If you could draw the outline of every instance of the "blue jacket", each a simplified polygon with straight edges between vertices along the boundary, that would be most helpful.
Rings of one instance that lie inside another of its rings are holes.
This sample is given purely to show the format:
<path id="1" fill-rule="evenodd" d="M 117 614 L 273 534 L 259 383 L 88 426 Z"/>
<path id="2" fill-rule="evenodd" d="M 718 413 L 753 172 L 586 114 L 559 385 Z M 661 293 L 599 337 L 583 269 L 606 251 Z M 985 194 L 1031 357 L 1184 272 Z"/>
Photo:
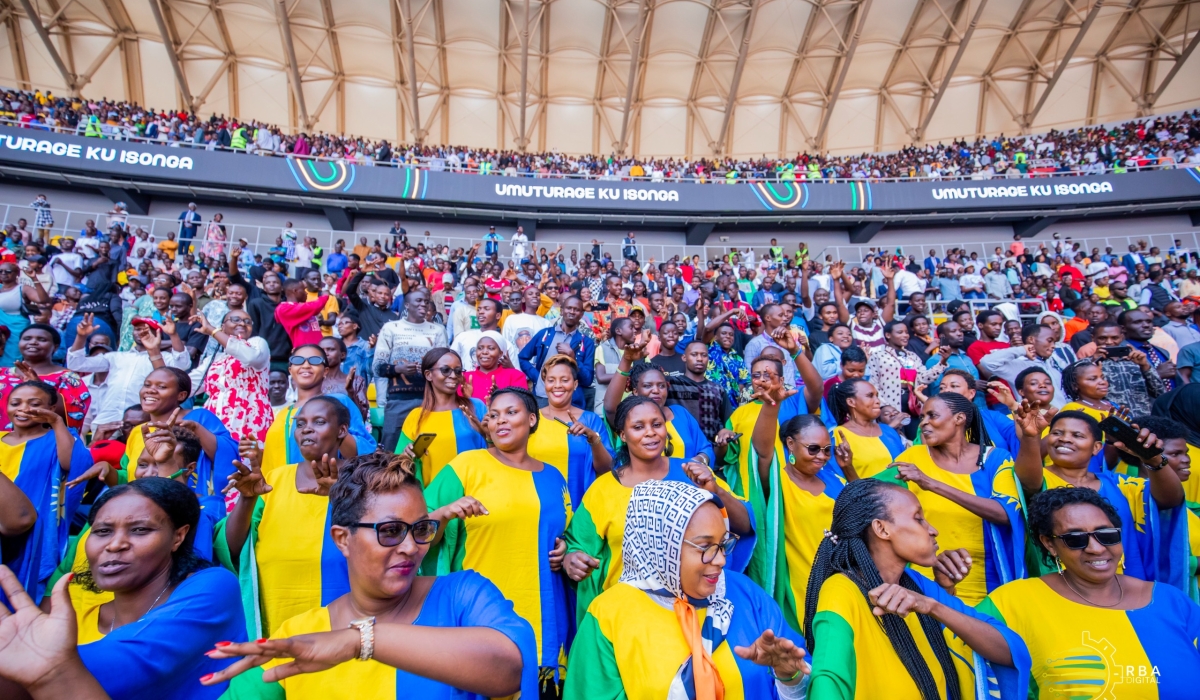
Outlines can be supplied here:
<path id="1" fill-rule="evenodd" d="M 537 332 L 519 353 L 520 367 L 529 379 L 531 387 L 536 388 L 541 368 L 547 358 L 557 353 L 551 344 L 558 327 L 557 324 Z M 568 336 L 567 343 L 574 349 L 579 371 L 579 385 L 572 396 L 572 404 L 584 409 L 583 388 L 592 386 L 595 372 L 595 344 L 593 340 L 585 336 L 577 329 Z"/>
<path id="2" fill-rule="evenodd" d="M 941 264 L 941 259 L 937 257 L 925 257 L 923 267 L 933 275 L 936 275 L 937 269 Z"/>

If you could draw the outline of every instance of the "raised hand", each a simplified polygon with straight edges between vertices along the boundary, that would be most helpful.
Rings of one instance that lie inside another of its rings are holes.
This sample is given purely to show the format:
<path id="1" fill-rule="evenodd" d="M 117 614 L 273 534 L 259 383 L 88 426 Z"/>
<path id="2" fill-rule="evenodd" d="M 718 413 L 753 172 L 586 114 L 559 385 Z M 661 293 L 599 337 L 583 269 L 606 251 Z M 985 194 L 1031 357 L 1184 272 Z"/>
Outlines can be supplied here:
<path id="1" fill-rule="evenodd" d="M 733 649 L 737 655 L 758 665 L 770 667 L 777 679 L 789 679 L 797 674 L 808 675 L 811 671 L 811 667 L 805 660 L 806 651 L 789 639 L 776 636 L 772 630 L 768 629 L 749 647 L 738 646 Z"/>
<path id="2" fill-rule="evenodd" d="M 94 321 L 94 315 L 91 313 L 85 313 L 82 320 L 77 327 L 77 335 L 83 337 L 87 337 L 97 330 L 98 328 Z"/>
<path id="3" fill-rule="evenodd" d="M 338 479 L 338 467 L 336 459 L 331 459 L 328 454 L 323 454 L 320 460 L 310 460 L 310 465 L 316 481 L 315 487 L 298 488 L 299 493 L 322 496 L 328 496 L 330 488 Z"/>
<path id="4" fill-rule="evenodd" d="M 626 346 L 623 351 L 623 357 L 631 363 L 635 363 L 641 361 L 645 356 L 646 343 L 636 339 L 634 342 Z"/>
<path id="5" fill-rule="evenodd" d="M 353 394 L 353 389 L 352 389 L 356 375 L 357 367 L 351 367 L 350 371 L 347 375 L 345 383 L 345 387 L 347 394 Z"/>
<path id="6" fill-rule="evenodd" d="M 554 547 L 549 554 L 550 571 L 555 572 L 562 571 L 567 547 L 565 540 L 561 538 L 556 538 Z"/>
<path id="7" fill-rule="evenodd" d="M 684 471 L 693 482 L 700 488 L 715 494 L 717 493 L 717 485 L 715 477 L 710 467 L 706 464 L 696 461 L 688 461 L 683 466 Z"/>
<path id="8" fill-rule="evenodd" d="M 238 441 L 238 452 L 244 462 L 259 467 L 261 467 L 262 447 L 257 439 L 252 435 L 245 435 Z"/>
<path id="9" fill-rule="evenodd" d="M 49 425 L 52 428 L 57 426 L 63 422 L 62 417 L 55 411 L 48 407 L 30 407 L 17 412 L 23 417 L 36 422 Z"/>
<path id="10" fill-rule="evenodd" d="M 96 463 L 81 475 L 76 478 L 66 482 L 65 487 L 69 489 L 94 479 L 98 479 L 103 482 L 107 483 L 111 474 L 113 473 L 113 468 L 108 462 L 102 461 Z M 116 481 L 114 476 L 113 481 L 109 486 L 116 486 Z"/>
<path id="11" fill-rule="evenodd" d="M 271 683 L 300 674 L 320 672 L 358 657 L 362 637 L 357 629 L 347 628 L 334 631 L 306 634 L 288 638 L 264 640 L 231 644 L 223 643 L 206 654 L 209 658 L 218 659 L 241 658 L 221 671 L 205 676 L 200 680 L 203 685 L 217 685 L 254 668 L 261 666 L 273 659 L 290 659 L 286 662 L 263 671 L 263 682 Z"/>
<path id="12" fill-rule="evenodd" d="M 565 555 L 562 565 L 563 570 L 571 580 L 578 582 L 582 581 L 590 575 L 593 570 L 598 569 L 600 562 L 596 559 L 581 551 L 572 551 Z"/>
<path id="13" fill-rule="evenodd" d="M 853 455 L 851 447 L 845 437 L 844 431 L 839 433 L 837 443 L 834 450 L 834 455 L 837 462 L 844 472 L 853 468 Z"/>
<path id="14" fill-rule="evenodd" d="M 602 439 L 598 433 L 590 428 L 583 422 L 579 419 L 582 414 L 582 410 L 579 416 L 572 418 L 572 421 L 568 428 L 568 435 L 584 436 L 590 444 L 596 444 Z M 571 413 L 568 409 L 568 417 Z"/>
<path id="15" fill-rule="evenodd" d="M 197 332 L 207 336 L 212 336 L 217 330 L 210 324 L 205 316 L 200 313 L 193 314 L 188 320 L 191 323 L 198 324 Z"/>
<path id="16" fill-rule="evenodd" d="M 1025 400 L 1012 412 L 1018 439 L 1033 437 L 1040 438 L 1043 430 L 1048 427 L 1048 422 L 1031 402 Z"/>
<path id="17" fill-rule="evenodd" d="M 1007 384 L 1002 381 L 994 380 L 987 383 L 987 393 L 1012 410 L 1015 411 L 1018 404 L 1015 397 Z"/>
<path id="18" fill-rule="evenodd" d="M 222 494 L 228 494 L 236 490 L 242 498 L 257 498 L 270 492 L 274 489 L 265 479 L 257 462 L 249 466 L 243 462 L 235 460 L 232 464 L 237 470 L 228 477 L 228 483 L 222 490 Z"/>
<path id="19" fill-rule="evenodd" d="M 37 381 L 41 379 L 33 368 L 25 360 L 17 360 L 14 364 L 14 368 L 23 381 Z"/>
<path id="20" fill-rule="evenodd" d="M 771 333 L 771 337 L 775 342 L 791 354 L 795 354 L 798 348 L 798 341 L 792 334 L 787 326 L 781 326 Z"/>
<path id="21" fill-rule="evenodd" d="M 736 442 L 739 434 L 727 428 L 722 428 L 714 437 L 713 442 L 714 446 L 725 446 L 732 442 Z"/>
<path id="22" fill-rule="evenodd" d="M 0 585 L 14 611 L 10 613 L 7 606 L 0 604 L 0 676 L 27 688 L 45 680 L 70 661 L 78 661 L 77 644 L 77 620 L 67 589 L 72 576 L 64 576 L 59 579 L 49 597 L 51 604 L 50 613 L 43 613 L 24 589 L 14 573 L 6 566 L 0 566 Z"/>
<path id="23" fill-rule="evenodd" d="M 176 335 L 177 331 L 176 323 L 172 315 L 167 314 L 159 324 L 162 330 L 167 336 L 172 336 Z"/>
<path id="24" fill-rule="evenodd" d="M 972 566 L 972 559 L 967 549 L 958 549 L 939 552 L 934 567 L 935 579 L 939 586 L 953 594 L 955 586 L 967 576 Z"/>
<path id="25" fill-rule="evenodd" d="M 377 342 L 378 337 L 374 333 L 368 337 L 368 343 L 369 347 L 374 348 Z"/>

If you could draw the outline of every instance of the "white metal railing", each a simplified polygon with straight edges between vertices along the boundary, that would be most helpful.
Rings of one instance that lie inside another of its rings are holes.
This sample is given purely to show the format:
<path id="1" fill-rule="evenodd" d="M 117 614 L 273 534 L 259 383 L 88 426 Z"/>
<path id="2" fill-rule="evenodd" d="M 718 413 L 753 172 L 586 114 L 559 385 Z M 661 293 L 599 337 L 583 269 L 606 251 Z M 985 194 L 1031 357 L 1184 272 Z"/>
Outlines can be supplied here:
<path id="1" fill-rule="evenodd" d="M 577 179 L 601 181 L 628 181 L 707 184 L 730 184 L 721 171 L 674 173 L 669 176 L 632 176 L 618 173 L 570 172 L 506 172 L 502 169 L 489 167 L 486 172 L 482 168 L 450 164 L 445 157 L 412 156 L 402 152 L 404 146 L 397 146 L 390 160 L 378 160 L 364 152 L 355 158 L 303 155 L 278 151 L 265 151 L 250 143 L 245 150 L 185 140 L 168 141 L 165 137 L 152 139 L 127 133 L 102 123 L 103 139 L 132 142 L 174 148 L 185 148 L 322 161 L 351 162 L 364 167 L 381 167 L 412 168 L 435 171 L 542 179 Z M 804 167 L 797 165 L 792 180 L 816 184 L 834 184 L 863 181 L 874 183 L 948 181 L 969 181 L 1099 175 L 1116 173 L 1115 168 L 1100 163 L 1074 166 L 1064 171 L 1033 172 L 1058 165 L 1054 159 L 1032 158 L 1027 163 L 1029 171 L 1021 174 L 1015 163 L 1007 163 L 1007 170 L 994 174 L 975 173 L 882 177 L 828 177 L 809 178 Z M 0 125 L 83 136 L 85 122 L 74 128 L 37 123 L 31 126 L 10 118 L 0 118 Z M 1175 169 L 1188 166 L 1163 157 L 1158 163 L 1124 166 L 1122 172 L 1138 172 Z M 785 180 L 778 174 L 760 173 L 740 174 L 732 183 L 777 182 Z M 652 163 L 658 159 L 644 158 L 634 161 Z M 841 160 L 835 160 L 834 164 L 845 165 Z"/>

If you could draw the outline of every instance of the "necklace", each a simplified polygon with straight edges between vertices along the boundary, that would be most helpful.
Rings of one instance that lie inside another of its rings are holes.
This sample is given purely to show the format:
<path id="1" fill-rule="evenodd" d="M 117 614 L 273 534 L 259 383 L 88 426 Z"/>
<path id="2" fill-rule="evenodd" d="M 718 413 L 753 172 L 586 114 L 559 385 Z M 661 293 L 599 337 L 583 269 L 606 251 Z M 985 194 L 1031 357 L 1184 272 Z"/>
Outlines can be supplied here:
<path id="1" fill-rule="evenodd" d="M 152 603 L 145 614 L 148 614 L 155 607 L 172 584 L 168 583 Z M 113 615 L 108 634 L 111 634 L 115 628 L 116 618 L 117 611 L 114 605 Z"/>
<path id="2" fill-rule="evenodd" d="M 1116 581 L 1119 593 L 1118 600 L 1114 603 L 1106 605 L 1095 603 L 1082 594 L 1079 590 L 1074 587 L 1062 571 L 1058 572 L 1062 579 L 1071 590 L 1082 599 L 1089 604 L 1096 607 L 1109 608 L 1113 608 L 1120 604 L 1123 600 L 1124 594 L 1123 588 L 1120 582 L 1120 578 L 1116 576 Z"/>
<path id="3" fill-rule="evenodd" d="M 1098 410 L 1105 410 L 1103 406 L 1104 401 L 1098 402 L 1094 402 L 1091 400 L 1083 398 L 1079 398 L 1079 402 L 1087 406 L 1094 408 Z"/>

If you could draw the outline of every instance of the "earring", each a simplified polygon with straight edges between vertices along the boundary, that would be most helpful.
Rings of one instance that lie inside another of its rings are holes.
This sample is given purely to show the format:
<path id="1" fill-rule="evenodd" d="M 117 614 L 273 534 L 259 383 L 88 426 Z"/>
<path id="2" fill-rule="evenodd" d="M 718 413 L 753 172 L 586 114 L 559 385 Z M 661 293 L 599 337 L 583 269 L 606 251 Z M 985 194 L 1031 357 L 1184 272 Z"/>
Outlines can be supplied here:
<path id="1" fill-rule="evenodd" d="M 671 457 L 674 451 L 673 444 L 670 440 L 668 440 L 663 452 L 664 456 Z"/>

